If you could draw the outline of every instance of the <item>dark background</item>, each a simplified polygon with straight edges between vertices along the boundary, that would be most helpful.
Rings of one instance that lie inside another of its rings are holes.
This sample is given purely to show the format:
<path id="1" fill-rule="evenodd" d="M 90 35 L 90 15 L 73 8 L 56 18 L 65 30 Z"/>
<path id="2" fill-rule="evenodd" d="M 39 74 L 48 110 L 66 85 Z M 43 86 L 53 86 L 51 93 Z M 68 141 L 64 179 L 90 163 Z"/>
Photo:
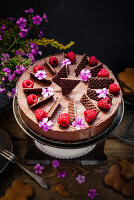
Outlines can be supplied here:
<path id="1" fill-rule="evenodd" d="M 125 67 L 133 66 L 134 62 L 134 39 L 133 41 L 134 33 L 134 0 L 116 1 L 106 1 L 74 0 L 14 0 L 8 1 L 4 0 L 6 1 L 1 2 L 0 17 L 18 17 L 23 16 L 23 10 L 27 9 L 31 7 L 42 16 L 43 13 L 46 12 L 48 17 L 48 23 L 45 24 L 44 29 L 45 33 L 45 37 L 49 38 L 53 38 L 64 44 L 65 44 L 72 40 L 75 41 L 75 45 L 67 51 L 73 51 L 81 54 L 85 52 L 90 56 L 94 55 L 95 56 L 104 63 L 108 65 L 116 74 Z M 57 50 L 51 47 L 44 49 L 42 56 L 57 52 Z"/>

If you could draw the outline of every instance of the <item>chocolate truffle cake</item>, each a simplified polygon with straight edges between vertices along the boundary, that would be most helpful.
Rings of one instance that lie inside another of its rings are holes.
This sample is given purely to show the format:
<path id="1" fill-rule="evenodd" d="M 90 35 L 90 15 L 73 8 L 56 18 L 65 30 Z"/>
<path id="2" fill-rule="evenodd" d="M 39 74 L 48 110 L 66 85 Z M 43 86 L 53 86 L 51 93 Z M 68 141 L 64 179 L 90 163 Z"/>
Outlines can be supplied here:
<path id="1" fill-rule="evenodd" d="M 82 55 L 77 55 L 72 52 L 68 52 L 67 54 L 63 53 L 52 55 L 37 61 L 34 65 L 29 67 L 23 74 L 18 81 L 16 87 L 16 93 L 21 117 L 28 128 L 43 137 L 58 141 L 73 142 L 84 140 L 94 137 L 106 130 L 111 124 L 116 116 L 118 108 L 121 103 L 122 95 L 118 82 L 110 69 L 106 65 L 99 61 L 94 56 L 88 57 L 86 54 Z"/>

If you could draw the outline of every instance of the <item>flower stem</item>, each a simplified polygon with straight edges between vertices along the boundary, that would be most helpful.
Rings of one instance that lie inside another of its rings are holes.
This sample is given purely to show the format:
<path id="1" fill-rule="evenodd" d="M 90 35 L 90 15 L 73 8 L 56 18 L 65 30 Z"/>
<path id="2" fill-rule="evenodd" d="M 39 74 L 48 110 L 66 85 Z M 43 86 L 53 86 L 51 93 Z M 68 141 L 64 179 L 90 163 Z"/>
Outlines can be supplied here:
<path id="1" fill-rule="evenodd" d="M 14 42 L 11 44 L 7 51 L 7 52 L 16 44 L 17 40 L 21 39 L 20 38 L 19 36 L 17 39 L 15 38 Z"/>

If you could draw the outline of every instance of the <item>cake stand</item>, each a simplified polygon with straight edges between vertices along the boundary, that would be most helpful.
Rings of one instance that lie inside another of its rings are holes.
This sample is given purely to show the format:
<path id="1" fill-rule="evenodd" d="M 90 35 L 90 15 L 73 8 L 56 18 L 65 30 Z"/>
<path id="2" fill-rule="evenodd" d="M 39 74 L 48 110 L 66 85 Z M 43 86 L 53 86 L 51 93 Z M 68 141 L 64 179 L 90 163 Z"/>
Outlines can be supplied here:
<path id="1" fill-rule="evenodd" d="M 29 140 L 28 147 L 28 152 L 29 156 L 31 151 L 32 151 L 31 156 L 39 151 L 38 152 L 38 157 L 42 156 L 42 158 L 39 163 L 48 164 L 49 164 L 50 158 L 55 157 L 55 158 L 64 159 L 72 159 L 76 158 L 81 157 L 81 163 L 84 165 L 89 165 L 106 164 L 107 160 L 106 156 L 104 153 L 104 149 L 105 139 L 109 136 L 117 129 L 121 122 L 123 117 L 124 111 L 124 103 L 122 99 L 122 101 L 120 106 L 119 106 L 117 114 L 113 122 L 108 129 L 103 132 L 97 136 L 83 141 L 69 143 L 58 141 L 53 141 L 37 134 L 28 128 L 22 119 L 19 110 L 19 108 L 16 95 L 15 97 L 14 95 L 13 104 L 13 112 L 16 120 L 19 125 L 22 129 L 30 138 L 28 136 L 28 142 Z M 36 162 L 37 158 L 36 158 L 32 160 L 32 161 L 27 164 L 34 164 L 34 161 L 35 160 Z"/>

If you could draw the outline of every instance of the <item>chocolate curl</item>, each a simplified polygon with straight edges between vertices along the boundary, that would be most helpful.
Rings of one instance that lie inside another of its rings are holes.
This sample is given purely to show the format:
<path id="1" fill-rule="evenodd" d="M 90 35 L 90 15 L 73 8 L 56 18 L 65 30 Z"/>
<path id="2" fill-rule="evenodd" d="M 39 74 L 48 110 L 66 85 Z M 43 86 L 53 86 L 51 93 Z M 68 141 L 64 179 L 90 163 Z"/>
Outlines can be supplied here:
<path id="1" fill-rule="evenodd" d="M 35 104 L 30 105 L 29 108 L 31 109 L 47 101 L 47 100 L 51 100 L 49 99 L 53 98 L 54 94 L 53 95 L 46 97 L 47 98 L 42 97 L 39 99 L 38 100 Z"/>
<path id="2" fill-rule="evenodd" d="M 84 95 L 83 93 L 82 99 L 81 97 L 80 101 L 86 109 L 87 110 L 94 109 L 98 114 L 99 112 L 99 110 L 92 102 L 85 93 Z"/>
<path id="3" fill-rule="evenodd" d="M 91 78 L 93 77 L 89 78 L 88 83 L 88 87 L 94 89 L 99 89 L 108 88 L 113 82 L 114 84 L 114 79 L 112 78 Z"/>
<path id="4" fill-rule="evenodd" d="M 92 77 L 96 77 L 100 71 L 103 67 L 103 65 L 102 64 L 98 64 L 97 66 L 91 68 L 90 70 Z"/>
<path id="5" fill-rule="evenodd" d="M 38 87 L 40 88 L 23 88 L 24 93 L 35 93 L 33 92 L 41 93 L 42 91 L 42 87 Z"/>
<path id="6" fill-rule="evenodd" d="M 57 97 L 56 101 L 54 102 L 47 113 L 47 117 L 50 118 L 51 118 L 54 113 L 59 105 L 62 99 L 62 97 Z"/>
<path id="7" fill-rule="evenodd" d="M 86 54 L 84 54 L 82 58 L 77 65 L 75 69 L 76 76 L 79 76 L 81 70 L 85 68 L 87 66 L 88 62 L 88 60 Z"/>
<path id="8" fill-rule="evenodd" d="M 58 85 L 59 86 L 61 86 L 60 79 L 61 78 L 67 78 L 68 76 L 68 70 L 66 66 L 63 66 L 52 79 L 52 81 Z"/>
<path id="9" fill-rule="evenodd" d="M 65 96 L 69 95 L 74 88 L 82 81 L 80 80 L 78 80 L 66 78 L 61 78 L 60 80 L 62 92 L 63 95 Z"/>
<path id="10" fill-rule="evenodd" d="M 72 100 L 68 101 L 68 113 L 70 117 L 70 122 L 71 124 L 74 120 L 76 116 L 75 107 L 75 100 L 74 99 L 70 99 Z"/>
<path id="11" fill-rule="evenodd" d="M 43 80 L 39 80 L 40 81 L 44 81 L 51 84 L 52 82 L 52 80 L 48 78 L 44 78 Z M 35 73 L 33 72 L 29 72 L 30 76 L 31 75 L 38 80 L 38 78 L 35 77 Z"/>

